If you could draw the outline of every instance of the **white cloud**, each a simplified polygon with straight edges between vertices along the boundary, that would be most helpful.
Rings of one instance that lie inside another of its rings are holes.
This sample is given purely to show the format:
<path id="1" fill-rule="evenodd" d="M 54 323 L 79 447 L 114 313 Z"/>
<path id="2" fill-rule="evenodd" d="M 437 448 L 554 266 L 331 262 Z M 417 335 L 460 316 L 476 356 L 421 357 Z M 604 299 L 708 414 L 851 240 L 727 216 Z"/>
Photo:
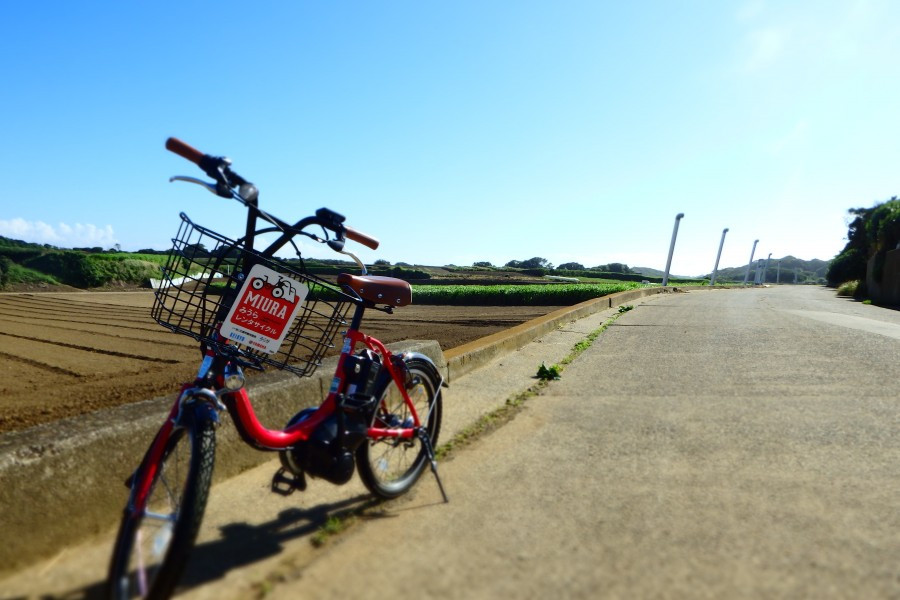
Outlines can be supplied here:
<path id="1" fill-rule="evenodd" d="M 21 218 L 7 220 L 0 219 L 0 235 L 10 238 L 34 243 L 47 244 L 65 248 L 70 247 L 96 247 L 109 248 L 118 243 L 111 225 L 101 227 L 91 224 L 84 224 L 78 223 L 71 225 L 64 223 L 59 223 L 56 227 L 41 221 L 27 221 Z"/>

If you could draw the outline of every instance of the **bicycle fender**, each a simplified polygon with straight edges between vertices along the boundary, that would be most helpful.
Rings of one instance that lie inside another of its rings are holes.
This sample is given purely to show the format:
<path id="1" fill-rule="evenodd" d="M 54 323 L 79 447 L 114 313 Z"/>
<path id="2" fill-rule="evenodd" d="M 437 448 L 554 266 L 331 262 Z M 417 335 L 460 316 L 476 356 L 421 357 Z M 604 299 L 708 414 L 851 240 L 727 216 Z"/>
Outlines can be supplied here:
<path id="1" fill-rule="evenodd" d="M 208 402 L 201 402 L 194 405 L 193 410 L 193 417 L 195 421 L 200 422 L 209 420 L 216 426 L 219 426 L 219 415 L 215 406 Z"/>
<path id="2" fill-rule="evenodd" d="M 402 355 L 404 360 L 411 359 L 409 360 L 415 359 L 424 362 L 429 370 L 431 370 L 433 375 L 440 381 L 440 387 L 447 388 L 450 386 L 446 382 L 440 371 L 431 358 L 424 354 L 416 352 L 404 352 Z"/>

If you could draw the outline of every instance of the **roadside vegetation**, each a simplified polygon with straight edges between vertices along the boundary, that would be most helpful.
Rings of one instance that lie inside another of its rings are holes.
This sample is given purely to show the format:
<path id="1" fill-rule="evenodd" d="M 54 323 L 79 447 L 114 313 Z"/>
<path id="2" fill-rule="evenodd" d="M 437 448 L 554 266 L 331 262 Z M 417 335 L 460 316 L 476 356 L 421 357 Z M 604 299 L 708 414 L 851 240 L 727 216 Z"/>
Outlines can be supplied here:
<path id="1" fill-rule="evenodd" d="M 871 260 L 873 268 L 872 276 L 875 282 L 881 283 L 883 279 L 885 261 L 887 252 L 900 246 L 900 199 L 895 196 L 886 201 L 877 203 L 870 208 L 856 208 L 847 210 L 853 218 L 848 227 L 847 243 L 842 251 L 832 261 L 827 273 L 828 285 L 837 288 L 840 295 L 851 295 L 858 299 L 868 298 L 868 292 L 866 288 L 867 268 Z"/>
<path id="2" fill-rule="evenodd" d="M 105 251 L 100 248 L 70 249 L 61 249 L 46 245 L 32 244 L 0 237 L 0 287 L 18 284 L 30 284 L 67 285 L 80 288 L 104 287 L 118 283 L 126 283 L 140 285 L 148 282 L 150 277 L 158 277 L 165 255 L 120 252 L 116 250 Z"/>
<path id="3" fill-rule="evenodd" d="M 854 297 L 857 295 L 860 283 L 860 280 L 854 280 L 852 281 L 844 282 L 837 287 L 837 295 L 847 297 Z"/>
<path id="4" fill-rule="evenodd" d="M 413 284 L 416 303 L 450 305 L 519 305 L 564 306 L 657 282 L 631 270 L 626 265 L 614 264 L 588 269 L 577 263 L 569 263 L 556 269 L 544 259 L 534 258 L 526 261 L 511 261 L 509 265 L 497 268 L 483 262 L 471 267 L 424 267 L 378 260 L 369 269 L 370 274 L 405 279 Z M 87 248 L 64 249 L 0 237 L 0 287 L 7 288 L 18 285 L 66 285 L 82 289 L 115 287 L 124 285 L 150 287 L 150 279 L 161 279 L 162 269 L 169 257 L 169 251 L 142 250 L 136 253 L 121 252 L 117 249 Z M 232 267 L 237 256 L 219 256 L 199 245 L 184 249 L 191 257 L 192 266 L 203 269 L 205 265 L 226 272 Z M 328 279 L 344 271 L 355 271 L 355 265 L 348 261 L 307 259 L 301 265 L 308 273 Z M 704 280 L 681 280 L 681 284 L 704 283 Z M 287 261 L 300 268 L 300 260 Z M 552 273 L 557 279 L 545 278 Z"/>
<path id="5" fill-rule="evenodd" d="M 510 305 L 564 306 L 647 285 L 660 285 L 660 277 L 640 273 L 623 264 L 614 263 L 587 268 L 578 263 L 567 263 L 555 267 L 542 257 L 521 261 L 511 261 L 500 268 L 483 261 L 467 268 L 453 265 L 430 267 L 376 260 L 368 270 L 371 275 L 393 277 L 409 281 L 413 286 L 416 304 L 482 306 Z M 142 250 L 136 253 L 122 252 L 118 249 L 86 248 L 62 249 L 53 246 L 29 243 L 0 236 L 0 288 L 65 285 L 81 289 L 90 289 L 126 286 L 150 288 L 151 279 L 162 279 L 162 270 L 170 255 L 169 251 Z M 223 255 L 196 244 L 184 249 L 184 254 L 190 256 L 190 267 L 198 272 L 208 268 L 228 273 L 239 257 L 234 249 Z M 333 281 L 338 272 L 356 272 L 356 264 L 347 261 L 323 259 L 291 259 L 288 263 L 313 275 Z M 669 278 L 671 285 L 706 285 L 707 279 Z"/>

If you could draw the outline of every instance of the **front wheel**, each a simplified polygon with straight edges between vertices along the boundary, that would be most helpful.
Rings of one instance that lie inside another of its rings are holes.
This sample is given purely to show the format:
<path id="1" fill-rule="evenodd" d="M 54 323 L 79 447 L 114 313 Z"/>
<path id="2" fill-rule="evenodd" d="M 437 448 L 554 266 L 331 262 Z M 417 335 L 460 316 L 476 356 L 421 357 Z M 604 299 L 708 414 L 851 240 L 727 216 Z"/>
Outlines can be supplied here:
<path id="1" fill-rule="evenodd" d="M 168 439 L 161 459 L 156 463 L 143 463 L 137 473 L 114 547 L 108 579 L 109 597 L 114 599 L 141 598 L 161 599 L 170 597 L 181 575 L 199 530 L 206 504 L 212 476 L 216 441 L 214 423 L 205 410 L 198 408 L 195 414 L 184 414 L 182 427 L 173 430 Z M 136 496 L 149 476 L 149 491 L 143 501 Z"/>
<path id="2" fill-rule="evenodd" d="M 357 449 L 357 461 L 360 478 L 371 493 L 385 499 L 395 498 L 407 492 L 417 480 L 428 462 L 427 452 L 419 439 L 382 438 L 368 440 Z M 421 423 L 426 427 L 432 446 L 436 447 L 441 421 L 442 402 L 439 376 L 432 364 L 420 358 L 412 358 L 405 361 L 409 374 L 407 389 Z M 411 427 L 413 422 L 410 411 L 396 385 L 391 381 L 383 392 L 371 426 L 384 428 Z"/>

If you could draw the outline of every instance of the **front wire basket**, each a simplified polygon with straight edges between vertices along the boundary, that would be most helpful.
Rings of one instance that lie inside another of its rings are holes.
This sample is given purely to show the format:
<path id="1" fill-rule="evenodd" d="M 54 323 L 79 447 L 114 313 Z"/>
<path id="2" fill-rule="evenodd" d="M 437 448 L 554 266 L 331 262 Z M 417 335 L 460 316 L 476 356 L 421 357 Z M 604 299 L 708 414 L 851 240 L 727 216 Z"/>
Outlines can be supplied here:
<path id="1" fill-rule="evenodd" d="M 332 284 L 307 273 L 301 260 L 291 261 L 266 256 L 245 247 L 243 240 L 235 241 L 192 222 L 185 214 L 181 213 L 181 223 L 156 293 L 151 314 L 158 323 L 177 333 L 187 335 L 222 352 L 236 352 L 254 362 L 259 362 L 303 376 L 310 376 L 320 364 L 323 356 L 332 348 L 340 327 L 346 324 L 346 316 L 355 299 Z M 233 342 L 226 344 L 216 337 L 216 332 L 243 283 L 244 267 L 241 261 L 263 265 L 306 285 L 310 291 L 277 352 L 270 354 Z"/>

